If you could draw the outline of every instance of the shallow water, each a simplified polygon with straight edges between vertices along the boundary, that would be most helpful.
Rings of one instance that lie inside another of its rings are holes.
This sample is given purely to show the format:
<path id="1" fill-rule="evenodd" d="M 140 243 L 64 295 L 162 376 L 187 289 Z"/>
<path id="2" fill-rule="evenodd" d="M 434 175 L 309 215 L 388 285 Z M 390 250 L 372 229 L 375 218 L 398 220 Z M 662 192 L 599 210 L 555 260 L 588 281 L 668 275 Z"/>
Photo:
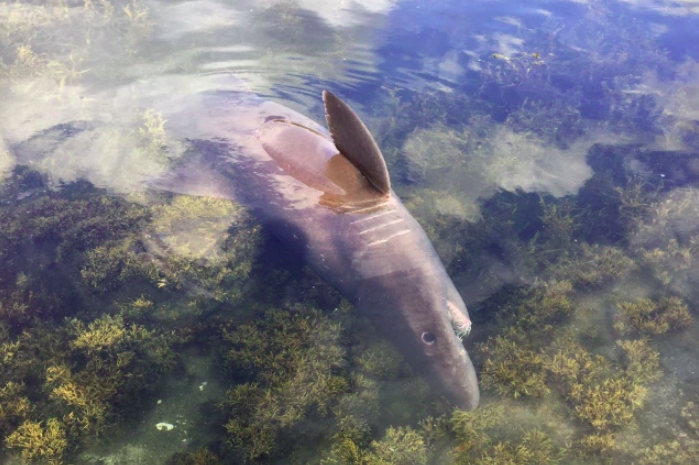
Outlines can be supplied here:
<path id="1" fill-rule="evenodd" d="M 324 464 L 699 463 L 697 328 L 699 253 L 699 4 L 692 1 L 344 1 L 291 0 L 235 1 L 51 0 L 0 2 L 0 334 L 0 461 L 54 463 L 320 463 Z M 321 92 L 326 88 L 346 100 L 360 115 L 382 148 L 395 190 L 425 229 L 471 313 L 474 329 L 464 341 L 481 379 L 482 405 L 475 413 L 460 412 L 434 394 L 376 329 L 319 278 L 285 251 L 240 204 L 217 198 L 185 196 L 148 189 L 152 181 L 193 156 L 192 138 L 218 133 L 191 116 L 201 114 L 200 92 L 221 83 L 291 108 L 324 126 Z"/>

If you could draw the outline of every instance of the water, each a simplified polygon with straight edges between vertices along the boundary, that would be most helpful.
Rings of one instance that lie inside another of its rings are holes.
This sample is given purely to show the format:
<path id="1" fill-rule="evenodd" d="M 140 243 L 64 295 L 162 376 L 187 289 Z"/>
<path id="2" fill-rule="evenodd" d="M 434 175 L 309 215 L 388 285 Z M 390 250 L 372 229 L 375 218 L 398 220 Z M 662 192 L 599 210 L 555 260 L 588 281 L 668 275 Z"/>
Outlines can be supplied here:
<path id="1" fill-rule="evenodd" d="M 699 273 L 699 7 L 692 1 L 399 1 L 232 1 L 51 0 L 0 2 L 0 391 L 1 462 L 138 464 L 293 463 L 305 464 L 694 463 L 699 461 L 696 304 Z M 199 91 L 230 72 L 243 80 L 234 84 L 325 124 L 320 94 L 325 88 L 344 98 L 358 112 L 382 148 L 396 192 L 426 230 L 471 313 L 474 331 L 463 340 L 476 366 L 483 391 L 482 407 L 472 413 L 459 412 L 437 396 L 383 336 L 325 283 L 279 245 L 242 206 L 225 200 L 147 190 L 150 182 L 194 154 L 187 139 L 206 130 L 192 121 Z"/>

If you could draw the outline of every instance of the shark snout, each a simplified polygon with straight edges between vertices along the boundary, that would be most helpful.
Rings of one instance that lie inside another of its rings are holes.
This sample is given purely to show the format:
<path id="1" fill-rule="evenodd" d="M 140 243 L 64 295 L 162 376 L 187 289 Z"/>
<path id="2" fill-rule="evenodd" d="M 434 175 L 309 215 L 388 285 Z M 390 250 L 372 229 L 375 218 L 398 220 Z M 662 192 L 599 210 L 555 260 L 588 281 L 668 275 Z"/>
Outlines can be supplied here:
<path id="1" fill-rule="evenodd" d="M 452 394 L 453 402 L 461 409 L 469 411 L 477 408 L 480 401 L 480 394 L 477 376 L 475 368 L 466 350 L 462 350 L 460 368 L 456 376 L 452 376 L 450 384 L 447 388 Z"/>
<path id="2" fill-rule="evenodd" d="M 451 321 L 444 321 L 444 332 L 440 331 L 436 341 L 426 353 L 432 372 L 429 376 L 447 398 L 459 408 L 465 410 L 474 410 L 479 405 L 480 395 L 476 371 L 468 353 L 465 349 L 459 335 L 454 333 Z"/>

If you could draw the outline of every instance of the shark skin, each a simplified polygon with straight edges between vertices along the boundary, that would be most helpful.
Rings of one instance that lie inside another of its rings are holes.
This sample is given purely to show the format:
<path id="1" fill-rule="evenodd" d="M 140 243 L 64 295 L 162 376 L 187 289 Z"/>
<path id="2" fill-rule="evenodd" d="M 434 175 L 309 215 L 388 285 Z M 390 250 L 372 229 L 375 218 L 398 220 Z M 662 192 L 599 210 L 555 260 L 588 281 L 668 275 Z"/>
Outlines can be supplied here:
<path id="1" fill-rule="evenodd" d="M 198 93 L 196 99 L 159 108 L 168 118 L 169 131 L 187 139 L 191 145 L 188 155 L 172 173 L 154 182 L 154 187 L 184 194 L 212 196 L 232 199 L 244 205 L 287 247 L 301 255 L 307 263 L 373 322 L 382 334 L 389 338 L 415 370 L 458 407 L 467 410 L 475 409 L 479 402 L 479 388 L 476 372 L 460 338 L 470 330 L 471 324 L 466 307 L 424 231 L 391 189 L 385 162 L 371 135 L 355 113 L 338 98 L 327 92 L 323 94 L 329 131 L 301 114 L 248 92 L 223 87 Z"/>

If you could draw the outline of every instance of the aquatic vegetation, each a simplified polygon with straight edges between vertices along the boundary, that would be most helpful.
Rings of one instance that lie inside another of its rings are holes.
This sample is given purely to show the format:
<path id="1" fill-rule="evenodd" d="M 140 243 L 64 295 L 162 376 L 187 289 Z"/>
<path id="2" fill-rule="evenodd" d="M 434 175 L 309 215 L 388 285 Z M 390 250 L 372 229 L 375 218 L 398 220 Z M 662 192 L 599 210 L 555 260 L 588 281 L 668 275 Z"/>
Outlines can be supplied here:
<path id="1" fill-rule="evenodd" d="M 463 238 L 465 234 L 464 225 L 476 220 L 480 214 L 478 207 L 475 203 L 444 191 L 440 191 L 432 189 L 415 189 L 405 200 L 405 206 L 422 226 L 438 253 L 443 262 L 447 265 L 464 252 Z"/>
<path id="2" fill-rule="evenodd" d="M 633 420 L 634 411 L 642 405 L 647 393 L 647 389 L 628 378 L 623 377 L 612 377 L 605 379 L 594 385 L 590 384 L 586 386 L 572 385 L 570 395 L 575 404 L 575 412 L 578 417 L 589 424 L 594 428 L 600 430 L 605 430 L 613 426 L 623 426 L 628 424 Z"/>
<path id="3" fill-rule="evenodd" d="M 594 433 L 585 436 L 580 439 L 579 444 L 580 451 L 583 455 L 590 456 L 597 456 L 608 457 L 617 450 L 618 446 L 616 442 L 616 433 Z"/>
<path id="4" fill-rule="evenodd" d="M 632 340 L 617 341 L 617 345 L 623 349 L 625 358 L 624 362 L 625 366 L 625 373 L 633 382 L 645 384 L 656 381 L 662 377 L 662 373 L 659 362 L 660 354 L 650 346 L 647 340 L 642 339 Z"/>
<path id="5" fill-rule="evenodd" d="M 55 261 L 68 263 L 78 258 L 81 253 L 110 241 L 117 240 L 125 237 L 144 224 L 148 217 L 148 212 L 143 207 L 128 203 L 121 199 L 104 195 L 87 196 L 79 199 L 65 199 L 44 195 L 33 199 L 18 206 L 2 207 L 3 222 L 0 226 L 0 235 L 5 245 L 4 250 L 18 252 L 20 247 L 34 243 L 52 244 L 55 248 Z"/>
<path id="6" fill-rule="evenodd" d="M 462 132 L 457 132 L 449 128 L 436 126 L 428 129 L 424 128 L 416 129 L 410 136 L 403 147 L 403 151 L 411 179 L 420 180 L 429 176 L 430 178 L 454 167 L 465 163 L 464 155 L 469 141 L 470 129 L 464 128 Z"/>
<path id="7" fill-rule="evenodd" d="M 139 242 L 129 238 L 123 241 L 99 246 L 86 252 L 81 258 L 79 273 L 80 279 L 86 288 L 97 294 L 102 294 L 112 291 L 128 282 L 139 278 L 154 282 L 159 282 L 160 274 L 157 268 L 151 264 L 147 257 L 137 253 Z"/>
<path id="8" fill-rule="evenodd" d="M 18 422 L 22 419 L 28 417 L 31 412 L 31 401 L 24 395 L 26 392 L 24 384 L 11 381 L 8 381 L 0 390 L 0 437 L 5 437 L 18 426 Z"/>
<path id="9" fill-rule="evenodd" d="M 428 449 L 421 435 L 409 427 L 390 427 L 385 430 L 383 439 L 372 441 L 368 447 L 362 448 L 353 440 L 346 438 L 336 444 L 328 457 L 324 458 L 321 462 L 322 465 L 426 465 L 428 461 Z"/>
<path id="10" fill-rule="evenodd" d="M 653 189 L 653 186 L 639 179 L 631 178 L 624 187 L 616 187 L 615 191 L 618 197 L 619 204 L 618 211 L 620 216 L 627 222 L 639 222 L 648 216 L 649 212 L 658 193 L 658 189 Z"/>
<path id="11" fill-rule="evenodd" d="M 181 285 L 189 281 L 215 293 L 232 298 L 240 295 L 240 288 L 250 272 L 252 260 L 256 254 L 260 240 L 260 227 L 242 207 L 228 200 L 201 197 L 175 196 L 167 204 L 152 206 L 153 220 L 147 231 L 159 241 L 149 241 L 151 252 L 161 255 L 165 255 L 162 269 L 171 283 Z M 202 262 L 204 266 L 192 266 Z"/>
<path id="12" fill-rule="evenodd" d="M 685 246 L 681 246 L 678 240 L 675 238 L 670 239 L 665 247 L 648 250 L 643 249 L 640 251 L 643 264 L 650 268 L 655 278 L 665 286 L 669 286 L 679 280 L 687 277 L 688 273 L 691 273 L 699 257 L 699 236 L 694 236 L 689 239 L 689 243 Z"/>
<path id="13" fill-rule="evenodd" d="M 3 3 L 0 13 L 0 42 L 4 50 L 14 50 L 14 56 L 0 56 L 0 82 L 13 84 L 12 93 L 60 99 L 66 86 L 80 82 L 85 75 L 103 73 L 104 69 L 94 69 L 95 57 L 107 53 L 113 61 L 135 54 L 144 39 L 148 38 L 153 27 L 148 8 L 139 0 L 85 0 L 73 2 L 62 0 L 50 0 L 42 3 L 18 1 Z"/>
<path id="14" fill-rule="evenodd" d="M 173 340 L 166 336 L 149 330 L 141 325 L 127 322 L 122 315 L 105 315 L 87 324 L 75 319 L 68 322 L 67 331 L 70 350 L 68 358 L 52 363 L 45 371 L 45 388 L 65 416 L 69 416 L 72 421 L 65 423 L 70 434 L 76 437 L 100 434 L 119 410 L 130 408 L 131 399 L 143 394 L 163 373 L 172 370 L 177 359 L 172 349 Z M 72 359 L 84 361 L 81 363 L 69 363 Z"/>
<path id="15" fill-rule="evenodd" d="M 444 414 L 438 417 L 430 416 L 426 416 L 418 422 L 419 426 L 419 430 L 427 445 L 430 446 L 434 445 L 438 441 L 448 437 L 450 433 L 450 419 L 448 415 Z"/>
<path id="16" fill-rule="evenodd" d="M 682 409 L 681 413 L 681 417 L 685 420 L 690 428 L 695 434 L 699 434 L 699 406 L 693 402 L 688 402 Z"/>
<path id="17" fill-rule="evenodd" d="M 471 463 L 479 465 L 504 465 L 508 464 L 517 465 L 531 464 L 552 465 L 559 463 L 565 452 L 564 450 L 556 450 L 550 438 L 545 432 L 535 429 L 524 431 L 521 438 L 518 442 L 498 442 L 484 450 L 482 456 Z"/>
<path id="18" fill-rule="evenodd" d="M 166 120 L 162 117 L 162 113 L 155 112 L 153 109 L 148 109 L 140 115 L 142 125 L 137 129 L 141 139 L 138 150 L 140 150 L 156 160 L 165 158 L 166 154 L 164 151 L 167 141 L 165 126 Z"/>
<path id="19" fill-rule="evenodd" d="M 449 226 L 450 220 L 469 221 L 474 221 L 480 214 L 477 206 L 472 202 L 462 199 L 455 195 L 442 191 L 431 189 L 420 189 L 412 191 L 405 203 L 406 207 L 413 213 L 431 238 L 438 239 L 437 232 L 446 232 L 445 229 Z"/>
<path id="20" fill-rule="evenodd" d="M 365 460 L 365 452 L 360 447 L 357 442 L 350 438 L 343 438 L 342 440 L 335 444 L 328 456 L 321 460 L 321 465 L 363 465 Z"/>
<path id="21" fill-rule="evenodd" d="M 693 402 L 689 402 L 682 408 L 681 415 L 682 419 L 687 422 L 688 430 L 684 430 L 675 438 L 661 441 L 651 446 L 632 450 L 631 453 L 636 463 L 643 465 L 650 465 L 660 463 L 672 465 L 691 464 L 699 463 L 699 441 L 697 437 L 699 430 L 696 420 L 699 416 L 699 410 Z"/>
<path id="22" fill-rule="evenodd" d="M 50 465 L 59 465 L 63 463 L 62 459 L 68 444 L 65 432 L 59 419 L 55 418 L 51 418 L 44 423 L 38 422 L 26 421 L 16 430 L 7 437 L 5 441 L 8 447 L 21 449 L 21 455 L 24 460 L 29 461 L 41 461 Z"/>
<path id="23" fill-rule="evenodd" d="M 569 281 L 550 281 L 522 294 L 522 298 L 515 301 L 514 309 L 507 309 L 510 313 L 511 326 L 505 328 L 503 332 L 480 346 L 481 351 L 486 358 L 483 366 L 482 379 L 483 386 L 497 391 L 501 395 L 542 397 L 550 391 L 547 382 L 545 342 L 550 340 L 556 326 L 566 320 L 574 308 L 570 299 L 573 288 Z"/>
<path id="24" fill-rule="evenodd" d="M 695 440 L 684 438 L 678 438 L 661 442 L 653 446 L 644 448 L 633 453 L 636 464 L 643 465 L 652 465 L 660 463 L 670 465 L 675 465 L 694 464 L 699 463 L 699 443 Z"/>
<path id="25" fill-rule="evenodd" d="M 558 281 L 552 280 L 535 289 L 531 295 L 519 305 L 516 311 L 517 322 L 519 326 L 528 330 L 537 330 L 545 332 L 547 328 L 556 323 L 560 323 L 563 319 L 569 316 L 574 306 L 571 301 L 572 285 L 570 281 Z"/>
<path id="26" fill-rule="evenodd" d="M 237 232 L 242 233 L 246 229 L 253 230 L 248 233 L 251 237 L 258 229 L 243 207 L 229 200 L 203 197 L 184 196 L 178 195 L 161 204 L 156 204 L 151 207 L 152 220 L 149 224 L 149 233 L 156 234 L 164 246 L 178 255 L 193 259 L 206 259 L 211 262 L 221 258 L 216 255 L 223 255 L 226 251 L 222 250 L 228 237 L 227 231 L 235 226 Z M 246 246 L 254 249 L 257 244 L 254 241 Z"/>
<path id="27" fill-rule="evenodd" d="M 232 347 L 225 352 L 225 360 L 238 378 L 250 381 L 232 389 L 220 407 L 231 415 L 226 425 L 228 445 L 245 460 L 250 461 L 275 454 L 290 447 L 301 437 L 308 438 L 328 432 L 317 420 L 327 416 L 340 395 L 348 391 L 350 385 L 346 379 L 333 373 L 346 364 L 344 350 L 340 344 L 341 327 L 315 309 L 298 306 L 292 309 L 269 309 L 257 321 L 239 326 L 232 331 L 224 330 L 223 341 Z"/>
<path id="28" fill-rule="evenodd" d="M 0 67 L 0 79 L 6 78 L 12 81 L 20 81 L 26 79 L 44 79 L 53 84 L 59 92 L 63 89 L 65 85 L 74 81 L 87 72 L 83 67 L 82 62 L 82 58 L 77 58 L 72 54 L 68 56 L 52 58 L 42 54 L 37 54 L 32 48 L 31 43 L 24 43 L 16 47 L 16 51 L 14 62 Z"/>
<path id="29" fill-rule="evenodd" d="M 317 438 L 328 438 L 332 440 L 330 449 L 324 454 L 323 463 L 414 463 L 406 460 L 420 459 L 426 448 L 419 434 L 409 429 L 388 430 L 384 442 L 371 443 L 372 426 L 379 414 L 379 383 L 374 379 L 392 379 L 405 373 L 402 357 L 383 341 L 360 342 L 355 356 L 349 361 L 343 344 L 343 326 L 311 307 L 298 305 L 293 308 L 264 310 L 254 321 L 223 330 L 221 345 L 223 357 L 235 379 L 242 382 L 229 391 L 220 408 L 230 417 L 226 425 L 228 447 L 243 461 L 252 462 L 290 452 Z M 408 380 L 406 398 L 422 391 Z M 344 309 L 335 313 L 342 320 Z M 396 449 L 389 458 L 390 448 Z"/>
<path id="30" fill-rule="evenodd" d="M 49 297 L 41 282 L 37 283 L 34 269 L 29 269 L 26 274 L 20 273 L 14 281 L 3 283 L 9 293 L 5 301 L 13 308 L 23 308 L 23 319 L 9 313 L 0 314 L 0 417 L 0 431 L 8 448 L 17 449 L 25 460 L 61 464 L 65 455 L 92 441 L 124 415 L 128 415 L 139 408 L 137 400 L 152 391 L 164 372 L 171 371 L 177 361 L 172 347 L 180 340 L 179 336 L 148 328 L 121 314 L 106 314 L 96 319 L 94 310 L 76 304 L 75 298 Z M 81 320 L 75 317 L 59 322 L 44 317 L 58 311 L 62 313 L 67 301 L 80 310 Z M 12 332 L 4 325 L 13 321 Z M 45 301 L 47 306 L 42 312 L 38 310 Z"/>
<path id="31" fill-rule="evenodd" d="M 619 248 L 610 246 L 590 245 L 584 242 L 580 247 L 578 252 L 570 257 L 565 257 L 551 267 L 553 279 L 566 280 L 572 283 L 574 287 L 583 289 L 608 284 L 625 276 L 637 268 L 636 263 Z"/>
<path id="32" fill-rule="evenodd" d="M 168 459 L 167 465 L 221 465 L 222 463 L 216 454 L 215 454 L 208 449 L 204 447 L 187 454 L 177 454 L 169 460 Z"/>
<path id="33" fill-rule="evenodd" d="M 445 463 L 491 465 L 514 465 L 535 463 L 548 464 L 557 464 L 568 455 L 567 437 L 555 437 L 549 427 L 545 425 L 546 421 L 542 419 L 542 424 L 536 425 L 537 421 L 528 416 L 525 424 L 518 426 L 510 425 L 505 427 L 506 423 L 512 420 L 511 416 L 515 410 L 508 402 L 499 402 L 485 406 L 482 410 L 471 412 L 455 411 L 450 420 L 451 432 L 459 443 L 451 450 L 451 458 Z"/>
<path id="34" fill-rule="evenodd" d="M 114 22 L 115 26 L 123 35 L 125 43 L 129 46 L 130 53 L 146 38 L 151 34 L 154 25 L 150 17 L 149 10 L 145 4 L 139 0 L 129 0 L 128 3 L 121 8 L 121 14 L 119 14 Z"/>
<path id="35" fill-rule="evenodd" d="M 487 405 L 479 409 L 472 412 L 468 412 L 457 409 L 452 413 L 449 423 L 452 432 L 459 442 L 457 450 L 460 454 L 469 454 L 470 452 L 479 450 L 491 441 L 488 432 L 502 423 L 506 415 L 506 405 L 502 403 Z"/>
<path id="36" fill-rule="evenodd" d="M 355 363 L 361 370 L 378 379 L 389 380 L 397 378 L 400 374 L 408 369 L 405 365 L 402 356 L 395 347 L 386 341 L 379 341 L 363 350 L 359 356 L 355 359 Z"/>
<path id="37" fill-rule="evenodd" d="M 612 366 L 604 357 L 592 355 L 579 344 L 566 337 L 556 343 L 556 349 L 545 365 L 558 383 L 569 403 L 575 416 L 601 434 L 612 428 L 630 424 L 634 417 L 634 412 L 643 405 L 647 392 L 646 387 L 640 382 L 644 375 L 648 377 L 646 368 L 640 369 L 633 365 L 631 376 L 624 371 L 613 370 Z"/>
<path id="38" fill-rule="evenodd" d="M 337 423 L 337 432 L 333 435 L 333 439 L 342 441 L 349 440 L 356 444 L 366 444 L 370 440 L 371 434 L 370 424 L 379 414 L 379 386 L 377 382 L 359 374 L 351 375 L 347 391 L 339 396 L 337 403 L 331 408 Z"/>
<path id="39" fill-rule="evenodd" d="M 650 336 L 655 336 L 684 329 L 690 325 L 692 320 L 686 305 L 677 297 L 661 298 L 658 302 L 646 298 L 640 299 L 635 302 L 622 302 L 617 304 L 618 312 L 615 316 L 614 329 L 622 335 L 631 334 L 638 334 Z"/>
<path id="40" fill-rule="evenodd" d="M 367 465 L 380 465 L 384 464 L 399 465 L 425 465 L 428 463 L 427 458 L 427 450 L 422 436 L 417 432 L 408 427 L 402 427 L 396 428 L 390 427 L 384 432 L 385 436 L 379 440 L 372 441 L 369 452 L 364 460 Z"/>
<path id="41" fill-rule="evenodd" d="M 5 220 L 0 226 L 0 256 L 17 256 L 38 246 L 48 260 L 61 264 L 73 281 L 70 285 L 82 284 L 88 291 L 98 294 L 112 292 L 127 283 L 139 283 L 155 290 L 164 288 L 171 293 L 184 288 L 208 293 L 219 301 L 232 301 L 241 298 L 243 285 L 252 269 L 252 262 L 257 252 L 260 236 L 259 227 L 241 207 L 229 201 L 181 196 L 159 199 L 149 206 L 138 205 L 84 186 L 85 192 L 78 191 L 62 197 L 45 194 L 40 177 L 24 171 L 18 171 L 4 188 L 9 196 L 26 189 L 36 190 L 43 195 L 35 195 L 18 205 L 0 206 L 0 212 Z M 24 319 L 24 307 L 9 303 L 0 292 L 0 312 L 12 313 L 17 321 Z M 50 309 L 57 306 L 36 301 L 45 305 L 30 304 L 31 309 Z M 28 306 L 30 289 L 15 291 L 27 294 L 23 304 Z M 18 272 L 24 270 L 19 259 L 16 266 Z"/>
<path id="42" fill-rule="evenodd" d="M 692 187 L 682 187 L 671 190 L 662 196 L 658 195 L 653 202 L 648 205 L 646 214 L 637 218 L 630 238 L 635 247 L 647 250 L 663 249 L 670 244 L 672 239 L 676 239 L 677 243 L 671 246 L 682 248 L 689 248 L 692 252 L 696 247 L 696 243 L 693 247 L 691 237 L 699 235 L 699 230 L 691 218 L 696 218 L 699 213 L 699 190 Z"/>
<path id="43" fill-rule="evenodd" d="M 577 218 L 573 211 L 573 205 L 569 202 L 553 203 L 555 202 L 546 202 L 543 197 L 540 197 L 540 202 L 542 209 L 542 213 L 540 217 L 543 229 L 541 240 L 546 242 L 547 247 L 553 249 L 564 249 L 570 246 L 577 228 Z"/>
<path id="44" fill-rule="evenodd" d="M 470 119 L 469 111 L 470 107 L 469 99 L 465 94 L 425 89 L 419 92 L 413 92 L 402 89 L 394 89 L 383 87 L 382 108 L 379 112 L 382 116 L 373 132 L 379 145 L 386 149 L 384 153 L 389 154 L 395 149 L 400 149 L 411 133 L 432 127 L 455 127 L 459 133 Z M 407 180 L 414 181 L 420 179 L 413 177 L 416 173 L 410 165 L 409 156 L 405 157 L 397 150 L 392 156 L 388 154 L 387 161 L 390 166 L 389 172 L 394 173 Z"/>
<path id="45" fill-rule="evenodd" d="M 484 344 L 480 348 L 486 358 L 481 375 L 481 382 L 484 388 L 493 389 L 501 395 L 511 395 L 516 399 L 521 396 L 541 397 L 548 393 L 549 389 L 546 384 L 546 373 L 544 369 L 544 358 L 539 351 L 530 349 L 531 345 L 527 343 L 525 333 L 511 328 L 505 334 L 497 336 Z"/>

